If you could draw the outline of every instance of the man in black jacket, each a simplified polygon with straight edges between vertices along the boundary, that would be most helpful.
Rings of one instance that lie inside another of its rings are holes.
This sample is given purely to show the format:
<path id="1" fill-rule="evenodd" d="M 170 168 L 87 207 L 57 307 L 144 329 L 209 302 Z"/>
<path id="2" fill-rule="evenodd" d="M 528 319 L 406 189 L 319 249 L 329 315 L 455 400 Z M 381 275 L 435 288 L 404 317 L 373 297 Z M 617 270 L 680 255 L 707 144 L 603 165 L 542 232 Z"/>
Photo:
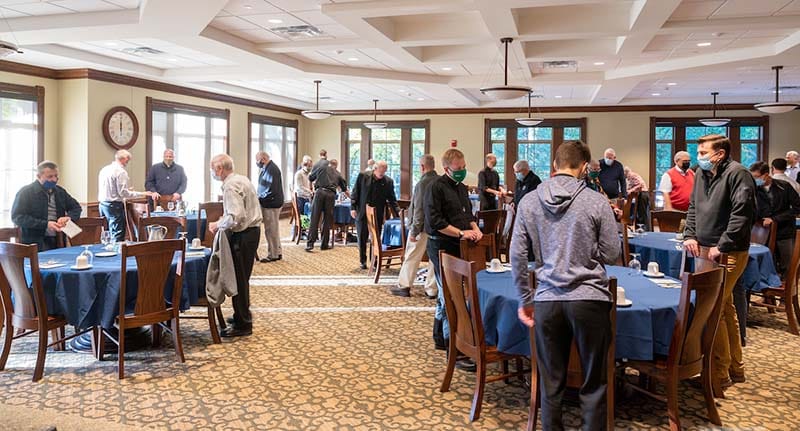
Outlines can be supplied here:
<path id="1" fill-rule="evenodd" d="M 620 162 L 616 160 L 616 154 L 614 149 L 609 148 L 605 150 L 603 159 L 599 161 L 600 168 L 599 179 L 600 184 L 608 199 L 615 199 L 620 197 L 624 198 L 627 197 L 627 189 L 626 180 L 624 172 L 624 167 Z"/>
<path id="2" fill-rule="evenodd" d="M 376 218 L 376 228 L 379 236 L 383 225 L 385 209 L 388 204 L 396 214 L 399 214 L 399 209 L 394 188 L 394 183 L 391 177 L 385 176 L 388 166 L 386 162 L 381 160 L 376 162 L 373 170 L 360 173 L 356 180 L 351 193 L 351 216 L 356 220 L 360 265 L 361 269 L 367 269 L 366 245 L 369 234 L 366 215 L 366 206 L 369 205 L 375 208 Z"/>
<path id="3" fill-rule="evenodd" d="M 261 259 L 262 263 L 275 261 L 282 259 L 282 251 L 280 239 L 279 224 L 279 219 L 282 206 L 284 202 L 284 197 L 281 172 L 279 167 L 271 160 L 268 153 L 261 151 L 256 154 L 256 163 L 260 170 L 258 180 L 258 191 L 259 202 L 261 207 L 265 238 L 268 246 L 268 257 Z"/>
<path id="4" fill-rule="evenodd" d="M 513 167 L 516 179 L 514 194 L 514 206 L 518 207 L 520 201 L 526 194 L 535 190 L 542 181 L 531 169 L 527 160 L 520 160 L 514 163 Z"/>
<path id="5" fill-rule="evenodd" d="M 724 389 L 736 382 L 745 382 L 740 333 L 736 310 L 733 301 L 733 288 L 748 263 L 751 230 L 755 216 L 755 182 L 745 167 L 730 158 L 731 143 L 727 137 L 720 135 L 705 135 L 698 140 L 698 168 L 688 209 L 684 237 L 684 248 L 690 256 L 707 255 L 708 259 L 714 261 L 720 258 L 721 253 L 727 253 L 727 272 L 724 285 L 721 321 L 713 344 L 712 383 L 715 396 L 722 397 Z M 702 270 L 703 261 L 697 261 L 695 270 Z"/>
<path id="6" fill-rule="evenodd" d="M 56 238 L 68 221 L 80 218 L 82 210 L 80 204 L 61 187 L 57 185 L 58 179 L 58 167 L 54 162 L 44 161 L 37 166 L 37 180 L 19 190 L 12 206 L 12 221 L 21 228 L 21 243 L 38 245 L 40 251 L 56 248 Z"/>
<path id="7" fill-rule="evenodd" d="M 766 162 L 758 161 L 750 166 L 750 172 L 755 180 L 757 209 L 756 217 L 757 223 L 769 228 L 773 223 L 777 223 L 776 247 L 776 259 L 780 273 L 784 275 L 789 268 L 793 249 L 796 229 L 796 218 L 800 212 L 800 196 L 788 182 L 773 178 L 769 173 L 769 167 Z"/>

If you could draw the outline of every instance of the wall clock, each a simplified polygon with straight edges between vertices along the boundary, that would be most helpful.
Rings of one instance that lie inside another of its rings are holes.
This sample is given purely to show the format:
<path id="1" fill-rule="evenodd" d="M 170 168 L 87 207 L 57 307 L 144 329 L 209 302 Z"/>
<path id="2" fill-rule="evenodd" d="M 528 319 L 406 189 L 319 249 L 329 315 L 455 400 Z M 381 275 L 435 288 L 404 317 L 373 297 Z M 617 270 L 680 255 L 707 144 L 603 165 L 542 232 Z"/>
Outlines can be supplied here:
<path id="1" fill-rule="evenodd" d="M 129 108 L 122 106 L 117 106 L 110 109 L 104 117 L 102 124 L 104 138 L 109 145 L 118 150 L 131 148 L 135 143 L 137 139 L 139 131 L 139 126 L 138 121 L 134 113 Z"/>

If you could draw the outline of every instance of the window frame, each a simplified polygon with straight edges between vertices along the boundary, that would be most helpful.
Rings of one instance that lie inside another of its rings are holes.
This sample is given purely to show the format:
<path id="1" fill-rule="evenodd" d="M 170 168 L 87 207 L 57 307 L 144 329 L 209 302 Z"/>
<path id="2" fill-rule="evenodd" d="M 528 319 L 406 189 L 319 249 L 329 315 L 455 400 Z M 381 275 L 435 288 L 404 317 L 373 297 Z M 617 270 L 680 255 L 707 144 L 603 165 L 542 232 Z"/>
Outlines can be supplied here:
<path id="1" fill-rule="evenodd" d="M 507 189 L 511 185 L 515 184 L 516 179 L 513 170 L 513 166 L 518 160 L 517 130 L 520 128 L 527 128 L 527 126 L 522 126 L 513 119 L 496 119 L 486 118 L 484 121 L 484 155 L 492 152 L 491 128 L 506 128 L 505 153 L 505 178 L 501 178 L 501 182 Z M 581 132 L 581 141 L 587 143 L 587 117 L 580 117 L 581 118 L 546 119 L 541 123 L 533 127 L 551 127 L 553 130 L 553 135 L 550 158 L 551 174 L 553 173 L 552 166 L 554 156 L 557 149 L 564 141 L 564 128 L 575 127 L 580 128 Z M 483 169 L 483 164 L 478 170 Z"/>
<path id="2" fill-rule="evenodd" d="M 656 178 L 656 139 L 655 135 L 656 127 L 665 126 L 673 126 L 672 155 L 679 151 L 686 151 L 687 146 L 686 135 L 686 127 L 703 126 L 699 121 L 700 117 L 650 117 L 650 139 L 649 182 L 650 190 L 656 190 L 661 178 Z M 731 143 L 731 157 L 735 160 L 740 160 L 741 156 L 740 126 L 756 126 L 761 127 L 761 137 L 757 160 L 766 160 L 765 156 L 769 154 L 769 116 L 764 116 L 732 117 L 730 123 L 724 127 L 728 128 L 728 137 Z M 753 140 L 746 140 L 749 144 Z"/>
<path id="3" fill-rule="evenodd" d="M 298 165 L 299 141 L 300 132 L 299 129 L 299 120 L 286 119 L 282 118 L 274 117 L 248 112 L 247 125 L 247 175 L 248 179 L 252 179 L 252 174 L 253 162 L 250 158 L 252 153 L 252 125 L 257 124 L 260 126 L 266 125 L 271 126 L 282 127 L 283 131 L 282 146 L 287 142 L 286 131 L 287 127 L 294 128 L 296 133 L 295 138 L 295 146 L 294 159 L 291 164 L 292 168 L 292 172 L 283 172 L 283 167 L 281 167 L 284 184 L 288 181 L 292 185 L 290 189 L 294 190 L 294 170 Z M 291 202 L 292 194 L 288 194 L 284 193 L 284 203 Z M 281 148 L 283 152 L 282 157 L 285 156 L 285 148 Z"/>
<path id="4" fill-rule="evenodd" d="M 401 128 L 401 159 L 400 164 L 401 174 L 400 195 L 397 199 L 410 199 L 412 192 L 411 184 L 413 168 L 412 164 L 413 154 L 413 142 L 410 130 L 419 128 L 425 129 L 424 154 L 430 154 L 430 119 L 420 120 L 388 121 L 386 128 Z M 348 130 L 352 128 L 361 128 L 360 163 L 359 171 L 363 171 L 366 167 L 366 163 L 372 156 L 371 129 L 364 126 L 365 121 L 351 121 L 341 120 L 341 155 L 340 160 L 341 172 L 349 175 L 349 151 Z M 352 189 L 353 185 L 347 184 Z"/>

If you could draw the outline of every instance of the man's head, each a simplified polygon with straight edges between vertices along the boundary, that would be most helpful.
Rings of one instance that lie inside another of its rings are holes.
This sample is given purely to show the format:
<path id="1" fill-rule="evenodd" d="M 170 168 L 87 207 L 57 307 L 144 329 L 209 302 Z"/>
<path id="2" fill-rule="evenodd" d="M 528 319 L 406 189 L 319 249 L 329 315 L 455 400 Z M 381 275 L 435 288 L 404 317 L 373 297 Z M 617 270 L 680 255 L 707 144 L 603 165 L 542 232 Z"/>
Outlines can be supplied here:
<path id="1" fill-rule="evenodd" d="M 786 154 L 786 158 L 790 166 L 794 166 L 798 161 L 798 157 L 799 155 L 797 151 L 788 151 Z"/>
<path id="2" fill-rule="evenodd" d="M 625 177 L 627 178 L 630 175 L 631 171 L 630 167 L 626 165 L 623 169 Z"/>
<path id="3" fill-rule="evenodd" d="M 455 148 L 451 148 L 446 150 L 442 157 L 442 166 L 448 176 L 458 183 L 462 182 L 466 177 L 466 164 L 464 154 L 459 150 Z"/>
<path id="4" fill-rule="evenodd" d="M 435 158 L 430 154 L 424 154 L 420 159 L 421 170 L 422 174 L 435 170 Z"/>
<path id="5" fill-rule="evenodd" d="M 301 166 L 309 168 L 313 166 L 313 159 L 308 155 L 304 155 L 302 159 L 302 161 Z"/>
<path id="6" fill-rule="evenodd" d="M 604 152 L 604 162 L 607 166 L 611 166 L 616 159 L 616 154 L 614 149 L 612 148 L 607 148 Z"/>
<path id="7" fill-rule="evenodd" d="M 37 167 L 37 179 L 44 188 L 48 190 L 54 188 L 58 181 L 58 166 L 54 162 L 50 161 L 44 161 L 39 163 Z"/>
<path id="8" fill-rule="evenodd" d="M 218 181 L 225 181 L 223 180 L 233 173 L 234 168 L 234 164 L 233 160 L 229 155 L 225 154 L 220 154 L 213 157 L 210 163 L 211 173 L 213 178 Z"/>
<path id="9" fill-rule="evenodd" d="M 325 149 L 321 149 L 319 153 L 319 157 L 322 159 L 327 159 L 327 151 Z"/>
<path id="10" fill-rule="evenodd" d="M 761 161 L 757 161 L 751 165 L 749 169 L 755 181 L 757 186 L 767 185 L 771 185 L 771 178 L 769 174 L 769 167 L 766 162 Z"/>
<path id="11" fill-rule="evenodd" d="M 369 159 L 367 162 L 367 169 L 374 169 L 376 162 L 374 159 Z"/>
<path id="12" fill-rule="evenodd" d="M 516 178 L 521 181 L 527 176 L 530 171 L 530 167 L 527 160 L 519 160 L 513 164 L 513 168 Z"/>
<path id="13" fill-rule="evenodd" d="M 786 159 L 781 158 L 777 158 L 772 160 L 771 165 L 772 169 L 772 173 L 773 175 L 778 174 L 783 174 L 787 168 L 788 164 Z"/>
<path id="14" fill-rule="evenodd" d="M 674 162 L 677 168 L 685 172 L 689 169 L 690 165 L 690 154 L 685 151 L 677 151 L 674 156 Z"/>
<path id="15" fill-rule="evenodd" d="M 557 172 L 564 173 L 580 178 L 590 162 L 595 164 L 597 171 L 599 171 L 599 163 L 592 160 L 590 148 L 580 140 L 574 141 L 566 141 L 557 148 L 555 156 L 554 165 Z"/>
<path id="16" fill-rule="evenodd" d="M 374 176 L 378 179 L 380 179 L 384 177 L 388 169 L 388 165 L 386 161 L 380 160 L 376 162 L 375 163 L 372 172 Z"/>
<path id="17" fill-rule="evenodd" d="M 332 159 L 331 161 L 330 159 L 329 166 L 331 167 L 335 170 L 338 170 L 338 160 L 336 159 Z"/>
<path id="18" fill-rule="evenodd" d="M 488 167 L 493 169 L 496 166 L 497 162 L 497 157 L 492 153 L 488 153 L 485 157 L 485 165 Z"/>
<path id="19" fill-rule="evenodd" d="M 115 154 L 115 160 L 120 163 L 123 167 L 127 166 L 131 158 L 131 153 L 126 150 L 118 150 Z"/>
<path id="20" fill-rule="evenodd" d="M 174 151 L 170 149 L 168 149 L 164 151 L 163 156 L 163 163 L 168 167 L 172 166 L 174 162 Z"/>
<path id="21" fill-rule="evenodd" d="M 260 168 L 262 168 L 268 164 L 270 160 L 269 154 L 263 151 L 260 151 L 256 153 L 255 158 L 256 165 Z"/>
<path id="22" fill-rule="evenodd" d="M 711 170 L 721 161 L 725 160 L 729 157 L 731 145 L 729 139 L 725 136 L 714 134 L 701 137 L 698 141 L 698 145 L 697 149 L 698 155 L 698 164 L 702 170 Z"/>

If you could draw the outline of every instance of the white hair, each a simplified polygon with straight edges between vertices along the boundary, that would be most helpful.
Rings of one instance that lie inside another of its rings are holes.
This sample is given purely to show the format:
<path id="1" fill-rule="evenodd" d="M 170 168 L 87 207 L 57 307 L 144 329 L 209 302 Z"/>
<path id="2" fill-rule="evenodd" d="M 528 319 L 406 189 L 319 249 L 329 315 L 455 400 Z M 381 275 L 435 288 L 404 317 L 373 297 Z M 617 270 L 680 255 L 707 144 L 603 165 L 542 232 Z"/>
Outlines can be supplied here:
<path id="1" fill-rule="evenodd" d="M 519 160 L 513 164 L 513 169 L 518 170 L 530 170 L 529 164 L 527 160 Z"/>
<path id="2" fill-rule="evenodd" d="M 791 156 L 797 158 L 800 154 L 796 151 L 791 150 L 793 151 L 789 151 L 786 153 L 787 157 Z"/>
<path id="3" fill-rule="evenodd" d="M 115 154 L 115 160 L 121 160 L 125 158 L 130 158 L 132 154 L 128 151 L 123 149 L 124 150 L 118 150 Z"/>
<path id="4" fill-rule="evenodd" d="M 677 152 L 676 152 L 673 159 L 675 163 L 677 163 L 679 158 L 681 158 L 685 157 L 690 158 L 690 154 L 686 151 L 679 151 Z"/>
<path id="5" fill-rule="evenodd" d="M 234 169 L 234 164 L 233 160 L 229 155 L 225 154 L 220 154 L 213 157 L 211 161 L 211 166 L 214 167 L 218 166 L 222 168 L 225 172 L 232 172 Z"/>
<path id="6" fill-rule="evenodd" d="M 616 155 L 615 150 L 612 148 L 608 148 L 604 151 L 604 155 L 610 153 L 614 155 Z"/>

